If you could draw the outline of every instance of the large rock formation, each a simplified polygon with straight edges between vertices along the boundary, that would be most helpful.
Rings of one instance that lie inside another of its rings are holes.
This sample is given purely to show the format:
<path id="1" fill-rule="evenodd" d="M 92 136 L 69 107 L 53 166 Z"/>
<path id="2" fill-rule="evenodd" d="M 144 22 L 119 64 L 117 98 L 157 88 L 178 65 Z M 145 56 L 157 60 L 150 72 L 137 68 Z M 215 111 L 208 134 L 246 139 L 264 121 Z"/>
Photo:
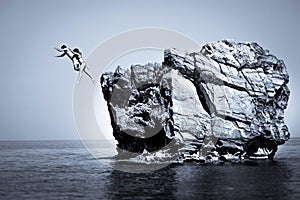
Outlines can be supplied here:
<path id="1" fill-rule="evenodd" d="M 255 159 L 266 158 L 272 159 L 277 150 L 277 146 L 289 139 L 288 129 L 284 122 L 284 110 L 287 106 L 289 91 L 287 85 L 289 78 L 283 62 L 255 43 L 239 43 L 229 40 L 225 40 L 205 45 L 200 52 L 190 53 L 174 49 L 165 51 L 164 60 L 162 64 L 133 65 L 125 70 L 119 67 L 113 72 L 103 74 L 101 78 L 102 91 L 110 114 L 114 137 L 118 141 L 119 153 L 132 152 L 139 154 L 148 154 L 164 156 L 168 154 L 170 158 L 180 161 L 194 160 L 198 161 L 241 160 L 245 158 L 251 158 Z"/>

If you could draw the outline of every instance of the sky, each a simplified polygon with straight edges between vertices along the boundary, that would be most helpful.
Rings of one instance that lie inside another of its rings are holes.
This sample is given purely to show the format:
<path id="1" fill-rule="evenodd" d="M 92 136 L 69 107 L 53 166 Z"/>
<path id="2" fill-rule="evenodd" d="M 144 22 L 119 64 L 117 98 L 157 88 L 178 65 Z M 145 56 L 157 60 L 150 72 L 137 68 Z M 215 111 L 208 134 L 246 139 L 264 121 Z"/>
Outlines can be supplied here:
<path id="1" fill-rule="evenodd" d="M 298 120 L 300 116 L 298 103 L 299 95 L 300 71 L 299 67 L 300 25 L 300 2 L 296 0 L 273 1 L 263 0 L 242 1 L 238 0 L 185 1 L 171 0 L 135 1 L 131 0 L 123 1 L 110 0 L 104 1 L 34 1 L 0 0 L 0 45 L 1 71 L 0 86 L 1 90 L 0 117 L 0 140 L 41 140 L 78 139 L 75 122 L 73 116 L 72 103 L 73 91 L 77 73 L 73 71 L 71 62 L 66 59 L 54 59 L 55 52 L 53 48 L 64 43 L 81 49 L 86 57 L 100 44 L 114 35 L 137 28 L 150 27 L 166 28 L 180 32 L 190 37 L 201 45 L 211 42 L 224 39 L 234 39 L 238 41 L 255 41 L 285 62 L 290 76 L 289 86 L 291 93 L 288 108 L 285 115 L 286 122 L 293 137 L 300 136 L 300 124 Z"/>

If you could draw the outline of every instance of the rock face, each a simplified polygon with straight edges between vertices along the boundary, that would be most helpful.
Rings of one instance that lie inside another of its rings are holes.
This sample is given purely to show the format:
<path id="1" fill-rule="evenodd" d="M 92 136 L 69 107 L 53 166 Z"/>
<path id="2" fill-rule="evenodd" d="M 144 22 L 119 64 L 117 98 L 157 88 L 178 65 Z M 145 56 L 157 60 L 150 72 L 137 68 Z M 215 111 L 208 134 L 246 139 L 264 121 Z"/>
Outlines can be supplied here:
<path id="1" fill-rule="evenodd" d="M 205 45 L 200 52 L 189 53 L 174 49 L 165 51 L 163 64 L 132 65 L 130 69 L 124 70 L 119 67 L 113 72 L 103 74 L 101 78 L 102 91 L 107 104 L 111 119 L 111 124 L 114 130 L 113 135 L 118 142 L 118 146 L 121 151 L 134 152 L 140 154 L 146 151 L 156 155 L 164 148 L 164 154 L 168 150 L 168 154 L 173 160 L 175 155 L 177 161 L 185 161 L 192 160 L 209 162 L 210 161 L 241 160 L 247 158 L 254 159 L 273 158 L 277 150 L 277 146 L 289 139 L 288 129 L 284 122 L 284 109 L 286 109 L 290 91 L 287 86 L 289 79 L 284 63 L 255 43 L 240 43 L 230 40 L 224 40 Z"/>

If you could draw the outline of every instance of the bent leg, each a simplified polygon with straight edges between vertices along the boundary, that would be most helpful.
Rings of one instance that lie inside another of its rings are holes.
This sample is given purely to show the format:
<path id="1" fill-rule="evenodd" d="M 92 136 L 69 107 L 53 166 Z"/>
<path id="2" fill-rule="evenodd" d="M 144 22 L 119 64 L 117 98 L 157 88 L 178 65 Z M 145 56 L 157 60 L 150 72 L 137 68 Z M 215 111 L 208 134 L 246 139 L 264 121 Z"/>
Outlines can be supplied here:
<path id="1" fill-rule="evenodd" d="M 95 84 L 95 80 L 91 74 L 91 72 L 90 72 L 88 67 L 86 66 L 88 65 L 85 65 L 84 70 L 85 74 L 90 78 L 93 83 L 94 84 Z"/>
<path id="2" fill-rule="evenodd" d="M 79 72 L 76 84 L 77 86 L 79 84 L 83 75 L 84 67 L 85 66 L 80 66 L 79 71 Z"/>

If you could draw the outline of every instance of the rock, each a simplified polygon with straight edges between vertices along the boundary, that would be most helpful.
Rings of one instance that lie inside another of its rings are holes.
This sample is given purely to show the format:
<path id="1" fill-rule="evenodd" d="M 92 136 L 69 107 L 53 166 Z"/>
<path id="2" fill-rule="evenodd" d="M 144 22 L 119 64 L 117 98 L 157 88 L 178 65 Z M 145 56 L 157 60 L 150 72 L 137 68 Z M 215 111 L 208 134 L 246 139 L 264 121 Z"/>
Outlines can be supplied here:
<path id="1" fill-rule="evenodd" d="M 114 73 L 107 73 L 102 75 L 101 80 L 101 85 L 105 100 L 106 100 L 111 120 L 111 124 L 113 128 L 113 135 L 118 142 L 118 146 L 119 148 L 130 152 L 141 153 L 145 150 L 152 152 L 162 148 L 171 141 L 174 134 L 172 120 L 172 92 L 170 83 L 171 79 L 169 75 L 170 68 L 161 66 L 161 64 L 156 63 L 152 64 L 150 63 L 144 66 L 140 65 L 132 65 L 129 70 L 124 70 L 118 67 Z"/>
<path id="2" fill-rule="evenodd" d="M 255 159 L 273 158 L 277 150 L 277 146 L 283 144 L 289 137 L 288 129 L 284 122 L 284 110 L 286 109 L 290 92 L 287 86 L 289 79 L 284 63 L 266 50 L 255 43 L 238 43 L 232 40 L 224 40 L 205 45 L 200 52 L 189 53 L 173 49 L 165 50 L 164 60 L 162 64 L 132 65 L 129 69 L 125 70 L 119 67 L 113 72 L 103 74 L 101 78 L 102 91 L 110 114 L 114 137 L 118 142 L 119 152 L 123 155 L 127 153 L 147 154 L 147 151 L 153 155 L 164 153 L 166 157 L 182 161 L 212 162 L 217 161 L 238 161 L 246 158 Z"/>

